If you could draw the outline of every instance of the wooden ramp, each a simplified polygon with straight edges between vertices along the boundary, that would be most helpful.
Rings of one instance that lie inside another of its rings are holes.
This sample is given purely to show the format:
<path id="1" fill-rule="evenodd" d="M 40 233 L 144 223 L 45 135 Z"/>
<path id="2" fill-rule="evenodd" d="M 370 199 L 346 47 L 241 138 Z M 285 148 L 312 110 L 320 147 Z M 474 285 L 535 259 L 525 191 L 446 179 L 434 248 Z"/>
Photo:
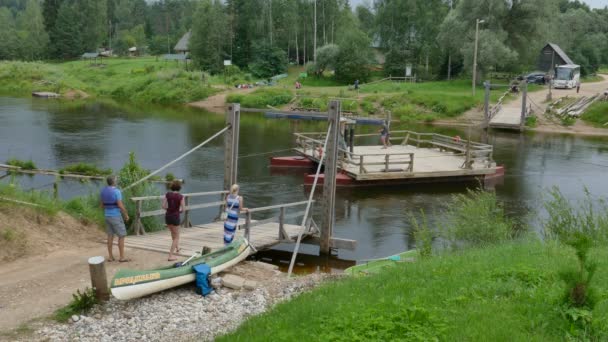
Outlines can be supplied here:
<path id="1" fill-rule="evenodd" d="M 519 130 L 521 127 L 521 114 L 522 112 L 521 107 L 502 107 L 499 112 L 495 114 L 490 121 L 488 125 L 492 128 L 513 129 Z"/>
<path id="2" fill-rule="evenodd" d="M 200 252 L 205 245 L 213 250 L 223 247 L 223 222 L 214 222 L 208 224 L 198 225 L 188 228 L 180 228 L 180 251 L 178 255 L 191 257 L 195 252 Z M 127 236 L 125 242 L 125 246 L 132 248 L 168 253 L 172 241 L 168 230 L 164 230 L 158 232 L 148 233 L 145 235 Z M 257 249 L 266 249 L 282 242 L 279 238 L 279 224 L 275 222 L 257 225 L 251 228 L 250 239 L 250 243 Z M 284 224 L 284 229 L 291 240 L 295 240 L 300 230 L 300 226 L 296 225 Z M 245 230 L 239 229 L 236 236 L 243 236 Z M 243 224 L 246 222 L 241 220 Z"/>

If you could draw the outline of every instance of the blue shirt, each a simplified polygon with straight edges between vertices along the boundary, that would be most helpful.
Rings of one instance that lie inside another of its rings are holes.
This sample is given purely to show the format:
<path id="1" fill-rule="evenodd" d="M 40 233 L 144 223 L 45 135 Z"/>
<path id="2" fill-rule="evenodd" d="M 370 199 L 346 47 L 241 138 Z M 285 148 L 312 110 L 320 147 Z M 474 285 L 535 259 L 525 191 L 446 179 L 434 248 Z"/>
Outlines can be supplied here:
<path id="1" fill-rule="evenodd" d="M 117 202 L 122 200 L 122 196 L 120 190 L 115 187 L 111 186 L 106 186 L 101 192 L 101 200 L 104 205 L 104 215 L 107 217 L 116 217 L 121 216 L 120 208 L 118 207 Z"/>

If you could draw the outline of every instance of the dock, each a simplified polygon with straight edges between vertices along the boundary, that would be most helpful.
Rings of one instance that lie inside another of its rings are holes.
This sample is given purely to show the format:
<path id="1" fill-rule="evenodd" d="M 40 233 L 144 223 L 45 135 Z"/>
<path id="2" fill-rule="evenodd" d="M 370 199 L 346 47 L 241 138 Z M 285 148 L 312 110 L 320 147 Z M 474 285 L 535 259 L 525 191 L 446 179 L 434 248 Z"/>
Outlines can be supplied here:
<path id="1" fill-rule="evenodd" d="M 192 255 L 196 252 L 200 253 L 203 247 L 208 247 L 213 251 L 219 249 L 224 246 L 223 241 L 223 222 L 214 222 L 206 224 L 198 225 L 187 228 L 180 228 L 180 250 L 177 254 L 181 256 L 188 257 Z M 264 250 L 283 242 L 294 242 L 298 235 L 300 230 L 300 225 L 283 224 L 283 228 L 288 235 L 287 237 L 279 236 L 279 223 L 268 223 L 257 226 L 251 230 L 249 241 L 256 250 Z M 125 246 L 138 249 L 167 253 L 172 242 L 170 233 L 164 230 L 142 235 L 129 236 L 125 240 Z M 237 236 L 245 236 L 245 229 L 237 230 Z M 241 226 L 244 226 L 246 220 L 241 220 Z"/>
<path id="2" fill-rule="evenodd" d="M 342 174 L 347 176 L 353 181 L 349 182 L 340 181 L 339 186 L 381 184 L 403 181 L 439 181 L 462 180 L 468 178 L 477 178 L 495 174 L 498 168 L 492 158 L 493 146 L 486 144 L 464 140 L 459 137 L 453 137 L 432 133 L 419 133 L 411 131 L 393 131 L 391 135 L 392 146 L 385 148 L 380 145 L 354 145 L 347 151 L 340 148 L 338 166 Z M 323 134 L 315 133 L 295 133 L 296 139 L 295 151 L 302 156 L 316 163 L 320 161 L 322 154 Z M 361 134 L 353 137 L 379 136 L 376 134 Z"/>
<path id="3" fill-rule="evenodd" d="M 521 108 L 511 107 L 504 107 L 494 115 L 489 122 L 489 126 L 492 128 L 506 129 L 510 129 L 519 130 L 522 125 L 522 121 Z"/>

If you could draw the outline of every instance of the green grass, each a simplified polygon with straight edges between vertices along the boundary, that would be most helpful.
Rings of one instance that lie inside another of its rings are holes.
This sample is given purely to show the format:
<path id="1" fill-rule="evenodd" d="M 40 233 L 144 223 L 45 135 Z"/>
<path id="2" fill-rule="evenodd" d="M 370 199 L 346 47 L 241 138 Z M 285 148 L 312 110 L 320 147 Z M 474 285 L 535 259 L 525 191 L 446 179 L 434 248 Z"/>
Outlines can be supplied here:
<path id="1" fill-rule="evenodd" d="M 589 75 L 585 77 L 582 77 L 581 80 L 582 83 L 590 83 L 603 81 L 603 77 L 600 77 L 602 76 L 595 74 L 597 75 Z"/>
<path id="2" fill-rule="evenodd" d="M 386 341 L 399 339 L 417 341 L 435 340 L 452 341 L 563 341 L 571 333 L 570 322 L 562 316 L 559 303 L 565 287 L 558 277 L 559 271 L 575 262 L 574 251 L 551 244 L 546 245 L 533 241 L 520 243 L 513 242 L 498 246 L 433 257 L 413 263 L 405 263 L 372 277 L 362 278 L 350 278 L 326 284 L 311 292 L 303 294 L 291 301 L 277 305 L 269 312 L 248 320 L 234 333 L 218 338 L 217 341 L 264 341 L 271 337 L 275 341 Z M 608 290 L 608 247 L 592 250 L 591 258 L 599 265 L 593 284 L 604 295 Z M 594 322 L 605 322 L 608 318 L 608 304 L 605 300 L 593 312 Z M 608 338 L 605 332 L 595 336 L 600 340 Z"/>
<path id="3" fill-rule="evenodd" d="M 292 91 L 281 88 L 260 88 L 248 94 L 233 93 L 227 96 L 226 103 L 240 103 L 242 107 L 251 108 L 259 108 L 264 109 L 268 106 L 280 106 L 289 103 L 293 97 Z"/>
<path id="4" fill-rule="evenodd" d="M 98 303 L 96 298 L 94 289 L 90 288 L 87 288 L 82 292 L 79 290 L 74 294 L 71 302 L 66 306 L 55 311 L 53 318 L 59 322 L 65 323 L 74 315 L 80 315 L 85 314 Z"/>
<path id="5" fill-rule="evenodd" d="M 537 127 L 538 123 L 537 117 L 535 116 L 528 116 L 527 118 L 526 116 L 525 125 L 527 127 L 533 128 Z"/>
<path id="6" fill-rule="evenodd" d="M 112 174 L 112 169 L 101 169 L 96 166 L 92 164 L 86 163 L 76 163 L 78 164 L 69 165 L 65 167 L 60 169 L 59 172 L 61 174 L 67 173 L 84 175 L 89 176 L 107 176 Z"/>
<path id="7" fill-rule="evenodd" d="M 14 158 L 12 158 L 7 161 L 6 162 L 7 165 L 18 167 L 25 170 L 33 170 L 37 169 L 36 165 L 35 164 L 32 160 L 21 160 Z"/>
<path id="8" fill-rule="evenodd" d="M 596 127 L 608 128 L 608 102 L 604 101 L 602 102 L 597 102 L 590 106 L 581 117 L 581 119 L 590 124 Z"/>
<path id="9" fill-rule="evenodd" d="M 91 66 L 88 62 L 78 61 L 54 64 L 35 62 L 0 62 L 0 93 L 9 94 L 26 95 L 33 91 L 49 91 L 61 93 L 74 89 L 83 91 L 90 95 L 94 96 L 111 98 L 115 100 L 138 103 L 174 104 L 185 103 L 206 98 L 219 90 L 210 86 L 210 83 L 217 82 L 218 78 L 210 78 L 199 71 L 189 71 L 172 63 L 167 63 L 151 58 L 137 58 L 123 59 L 113 58 L 104 60 L 104 66 Z"/>

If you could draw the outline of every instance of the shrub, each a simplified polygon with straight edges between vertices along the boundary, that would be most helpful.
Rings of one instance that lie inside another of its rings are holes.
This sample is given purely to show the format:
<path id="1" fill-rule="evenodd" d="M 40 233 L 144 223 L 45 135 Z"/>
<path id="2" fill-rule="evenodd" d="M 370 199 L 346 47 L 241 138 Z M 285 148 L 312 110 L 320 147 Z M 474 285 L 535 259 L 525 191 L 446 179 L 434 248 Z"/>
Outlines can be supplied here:
<path id="1" fill-rule="evenodd" d="M 72 315 L 80 315 L 85 314 L 92 309 L 94 305 L 98 303 L 96 298 L 94 289 L 90 288 L 86 288 L 83 292 L 78 291 L 72 295 L 73 297 L 72 301 L 66 306 L 57 310 L 54 315 L 54 319 L 60 322 L 67 322 Z"/>
<path id="2" fill-rule="evenodd" d="M 20 160 L 15 158 L 11 158 L 5 163 L 8 165 L 18 167 L 25 170 L 33 170 L 37 169 L 36 165 L 35 164 L 32 160 Z"/>
<path id="3" fill-rule="evenodd" d="M 533 115 L 531 116 L 526 117 L 525 124 L 526 127 L 530 127 L 533 128 L 537 126 L 537 117 Z"/>
<path id="4" fill-rule="evenodd" d="M 594 126 L 599 127 L 608 128 L 608 104 L 607 100 L 602 102 L 596 102 L 588 108 L 585 112 L 581 117 L 581 119 L 589 123 Z"/>
<path id="5" fill-rule="evenodd" d="M 292 92 L 286 89 L 268 88 L 261 88 L 263 89 L 258 89 L 249 94 L 231 93 L 227 98 L 227 103 L 240 103 L 242 107 L 264 109 L 268 106 L 278 106 L 289 103 L 293 97 Z"/>
<path id="6" fill-rule="evenodd" d="M 576 118 L 568 115 L 565 115 L 560 118 L 560 120 L 562 125 L 565 126 L 571 126 L 575 124 L 576 122 Z"/>
<path id="7" fill-rule="evenodd" d="M 410 223 L 412 226 L 414 239 L 416 243 L 416 248 L 418 252 L 421 257 L 430 257 L 432 254 L 432 247 L 433 235 L 428 224 L 426 216 L 423 210 L 420 210 L 421 218 L 419 222 L 412 212 L 408 214 Z"/>
<path id="8" fill-rule="evenodd" d="M 376 109 L 373 103 L 366 100 L 367 101 L 363 101 L 360 105 L 363 111 L 368 114 L 374 114 L 376 111 Z"/>
<path id="9" fill-rule="evenodd" d="M 165 180 L 169 182 L 170 182 L 176 179 L 176 177 L 171 173 L 167 173 L 165 176 Z"/>
<path id="10" fill-rule="evenodd" d="M 512 237 L 514 225 L 512 221 L 506 217 L 503 207 L 498 202 L 495 193 L 480 191 L 482 190 L 470 190 L 465 194 L 458 194 L 453 197 L 445 211 L 444 226 L 443 230 L 446 240 L 450 242 L 453 247 L 459 247 L 480 246 L 502 242 Z"/>
<path id="11" fill-rule="evenodd" d="M 61 174 L 68 173 L 84 175 L 89 176 L 104 176 L 111 175 L 113 171 L 110 168 L 106 169 L 101 169 L 96 166 L 92 164 L 86 163 L 78 163 L 76 164 L 70 165 L 60 169 L 59 172 Z"/>

